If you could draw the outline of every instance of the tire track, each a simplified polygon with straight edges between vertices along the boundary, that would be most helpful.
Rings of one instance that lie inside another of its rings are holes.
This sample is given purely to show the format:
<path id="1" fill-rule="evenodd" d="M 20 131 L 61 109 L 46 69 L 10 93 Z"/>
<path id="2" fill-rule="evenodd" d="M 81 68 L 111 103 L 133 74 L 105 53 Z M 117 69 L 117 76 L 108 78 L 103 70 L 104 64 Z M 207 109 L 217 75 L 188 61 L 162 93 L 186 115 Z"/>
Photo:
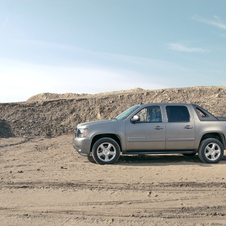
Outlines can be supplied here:
<path id="1" fill-rule="evenodd" d="M 224 182 L 211 182 L 205 183 L 187 182 L 183 182 L 161 183 L 126 183 L 92 182 L 64 182 L 66 183 L 58 182 L 43 182 L 39 181 L 41 182 L 25 182 L 9 183 L 3 184 L 5 183 L 0 183 L 0 188 L 24 188 L 22 189 L 37 188 L 41 187 L 44 188 L 67 188 L 88 189 L 115 190 L 132 190 L 147 191 L 151 189 L 163 189 L 167 188 L 168 189 L 172 188 L 173 190 L 177 189 L 181 190 L 182 189 L 188 189 L 186 190 L 192 189 L 205 190 L 209 188 L 226 188 L 226 183 Z"/>

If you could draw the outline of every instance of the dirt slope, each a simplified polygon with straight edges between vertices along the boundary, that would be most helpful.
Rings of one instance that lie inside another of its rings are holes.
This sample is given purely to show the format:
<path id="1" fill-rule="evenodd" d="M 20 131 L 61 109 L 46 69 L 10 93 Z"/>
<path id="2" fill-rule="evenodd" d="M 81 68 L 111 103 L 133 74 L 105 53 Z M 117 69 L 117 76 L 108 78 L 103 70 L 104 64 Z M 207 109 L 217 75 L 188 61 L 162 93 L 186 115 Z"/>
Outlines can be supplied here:
<path id="1" fill-rule="evenodd" d="M 24 136 L 29 137 L 40 136 L 55 137 L 64 134 L 72 134 L 77 124 L 81 122 L 113 118 L 126 109 L 131 106 L 140 103 L 146 103 L 151 102 L 156 103 L 160 102 L 179 103 L 193 103 L 198 104 L 217 116 L 226 116 L 226 87 L 189 87 L 187 88 L 178 88 L 154 90 L 144 90 L 139 88 L 131 90 L 107 93 L 102 93 L 94 95 L 82 94 L 40 94 L 30 98 L 26 102 L 12 103 L 0 103 L 0 137 L 22 137 Z"/>

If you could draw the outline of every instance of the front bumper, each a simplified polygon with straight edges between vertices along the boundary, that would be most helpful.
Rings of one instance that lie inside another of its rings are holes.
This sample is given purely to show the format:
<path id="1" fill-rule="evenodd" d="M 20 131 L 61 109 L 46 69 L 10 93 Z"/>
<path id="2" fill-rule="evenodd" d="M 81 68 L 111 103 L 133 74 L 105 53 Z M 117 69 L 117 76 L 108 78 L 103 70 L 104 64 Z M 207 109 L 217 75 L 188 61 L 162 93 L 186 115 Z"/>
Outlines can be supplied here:
<path id="1" fill-rule="evenodd" d="M 73 140 L 73 146 L 76 151 L 81 155 L 83 156 L 87 156 L 88 158 L 90 151 L 90 139 L 88 138 L 82 138 L 74 137 Z"/>

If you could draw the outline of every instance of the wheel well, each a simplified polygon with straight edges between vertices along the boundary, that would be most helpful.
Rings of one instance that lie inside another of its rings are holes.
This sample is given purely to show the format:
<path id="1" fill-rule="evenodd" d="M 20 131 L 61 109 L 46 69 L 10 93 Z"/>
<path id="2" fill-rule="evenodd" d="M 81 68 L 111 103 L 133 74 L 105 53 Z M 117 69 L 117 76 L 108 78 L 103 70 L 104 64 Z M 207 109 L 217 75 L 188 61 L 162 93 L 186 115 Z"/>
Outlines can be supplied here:
<path id="1" fill-rule="evenodd" d="M 200 143 L 204 140 L 210 138 L 214 138 L 218 140 L 223 144 L 224 148 L 225 148 L 226 145 L 225 140 L 225 136 L 223 134 L 219 133 L 210 133 L 203 135 L 203 136 L 200 142 Z"/>
<path id="2" fill-rule="evenodd" d="M 92 150 L 92 148 L 95 142 L 101 138 L 108 137 L 106 138 L 111 138 L 116 141 L 119 145 L 120 146 L 120 150 L 122 150 L 121 146 L 121 142 L 119 137 L 117 135 L 113 134 L 99 134 L 101 135 L 97 135 L 93 138 L 90 149 L 90 153 Z"/>

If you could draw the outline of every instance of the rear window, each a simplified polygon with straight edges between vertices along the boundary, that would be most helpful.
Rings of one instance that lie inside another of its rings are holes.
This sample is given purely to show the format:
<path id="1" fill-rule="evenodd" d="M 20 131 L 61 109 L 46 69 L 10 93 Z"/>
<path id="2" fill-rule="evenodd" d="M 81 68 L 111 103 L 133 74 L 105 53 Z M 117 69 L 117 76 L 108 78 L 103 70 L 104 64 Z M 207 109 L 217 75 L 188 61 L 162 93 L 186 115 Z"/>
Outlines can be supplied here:
<path id="1" fill-rule="evenodd" d="M 190 121 L 190 117 L 187 107 L 183 106 L 167 106 L 166 109 L 168 120 L 168 122 L 188 122 Z"/>

